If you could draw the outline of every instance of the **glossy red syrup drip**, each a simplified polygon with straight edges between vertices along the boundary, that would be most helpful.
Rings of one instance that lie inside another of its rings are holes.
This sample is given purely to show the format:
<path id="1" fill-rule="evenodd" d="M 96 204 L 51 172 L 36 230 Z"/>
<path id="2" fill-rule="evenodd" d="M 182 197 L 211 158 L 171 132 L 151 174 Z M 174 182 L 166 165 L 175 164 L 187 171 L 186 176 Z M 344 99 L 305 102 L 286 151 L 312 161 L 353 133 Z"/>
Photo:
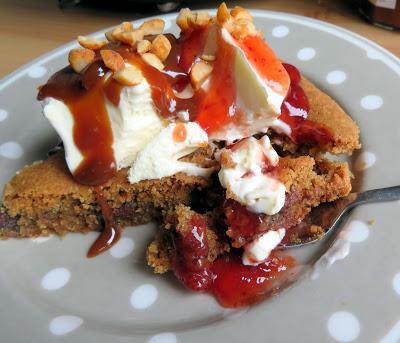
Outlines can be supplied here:
<path id="1" fill-rule="evenodd" d="M 333 136 L 329 129 L 326 128 L 320 124 L 307 119 L 310 108 L 309 102 L 307 96 L 299 83 L 301 79 L 300 73 L 294 65 L 287 64 L 283 64 L 290 77 L 291 82 L 289 91 L 281 108 L 281 115 L 279 118 L 290 126 L 291 130 L 291 137 L 295 143 L 301 144 L 312 143 L 316 143 L 320 145 L 325 145 L 333 142 Z"/>
<path id="2" fill-rule="evenodd" d="M 194 215 L 189 222 L 190 228 L 187 232 L 183 233 L 175 242 L 177 246 L 176 251 L 180 253 L 174 258 L 173 268 L 176 277 L 188 288 L 194 291 L 205 291 L 212 285 L 212 275 L 211 266 L 208 260 L 209 247 L 208 246 L 206 235 L 206 223 L 204 218 L 200 215 Z"/>
<path id="3" fill-rule="evenodd" d="M 103 78 L 105 74 L 105 67 L 99 60 L 90 65 L 83 76 L 76 73 L 68 67 L 60 71 L 52 76 L 46 85 L 42 86 L 39 91 L 38 98 L 40 101 L 48 97 L 52 97 L 62 101 L 69 107 L 74 119 L 73 135 L 75 144 L 83 155 L 83 160 L 75 171 L 73 176 L 78 182 L 88 185 L 95 185 L 102 184 L 116 174 L 116 166 L 112 147 L 113 137 L 110 123 L 104 103 L 102 87 L 103 87 Z"/>
<path id="4" fill-rule="evenodd" d="M 174 63 L 179 66 L 180 70 L 188 75 L 194 61 L 201 55 L 206 42 L 209 26 L 200 29 L 183 32 L 179 39 L 179 46 L 177 46 L 176 52 L 169 56 L 167 65 L 170 65 Z M 171 58 L 176 60 L 172 63 L 170 61 Z"/>
<path id="5" fill-rule="evenodd" d="M 261 301 L 277 292 L 282 284 L 285 284 L 286 276 L 296 264 L 295 259 L 290 256 L 279 257 L 272 254 L 267 261 L 256 266 L 247 266 L 243 265 L 239 254 L 231 253 L 223 256 L 216 260 L 213 265 L 214 280 L 210 291 L 222 306 L 234 308 L 251 305 Z"/>
<path id="6" fill-rule="evenodd" d="M 280 60 L 277 57 L 273 51 L 263 40 L 260 36 L 248 36 L 242 40 L 238 40 L 237 42 L 245 54 L 247 59 L 256 70 L 261 79 L 276 92 L 285 95 L 289 91 L 291 81 L 287 72 Z"/>
<path id="7" fill-rule="evenodd" d="M 232 235 L 239 244 L 243 245 L 247 243 L 253 239 L 255 234 L 261 231 L 260 227 L 264 222 L 265 214 L 260 214 L 249 211 L 246 207 L 235 201 L 231 200 L 227 200 L 224 205 L 225 209 L 225 214 L 227 218 L 227 222 L 230 228 L 229 230 L 232 231 Z"/>
<path id="8" fill-rule="evenodd" d="M 176 276 L 186 287 L 193 291 L 200 292 L 208 292 L 214 295 L 220 304 L 226 307 L 237 307 L 250 305 L 262 300 L 278 290 L 280 285 L 284 283 L 284 277 L 295 264 L 295 259 L 289 256 L 280 257 L 273 255 L 265 262 L 257 266 L 246 266 L 241 263 L 241 250 L 235 250 L 220 257 L 211 264 L 208 259 L 209 251 L 206 234 L 206 222 L 203 216 L 196 214 L 190 220 L 188 230 L 175 239 L 176 250 L 178 253 L 173 260 L 173 269 Z"/>
<path id="9" fill-rule="evenodd" d="M 239 114 L 236 110 L 236 94 L 235 79 L 233 70 L 234 58 L 234 50 L 233 46 L 229 44 L 222 38 L 221 34 L 217 35 L 218 43 L 218 48 L 210 80 L 210 86 L 205 96 L 200 102 L 198 113 L 195 121 L 210 135 L 217 131 L 229 123 L 239 119 Z"/>
<path id="10" fill-rule="evenodd" d="M 96 256 L 102 253 L 112 247 L 120 239 L 121 233 L 121 229 L 119 225 L 113 221 L 113 217 L 112 210 L 108 204 L 107 201 L 101 193 L 101 190 L 96 189 L 96 198 L 100 206 L 101 210 L 104 220 L 104 226 L 103 230 L 97 239 L 93 244 L 87 253 L 87 257 L 91 258 Z"/>

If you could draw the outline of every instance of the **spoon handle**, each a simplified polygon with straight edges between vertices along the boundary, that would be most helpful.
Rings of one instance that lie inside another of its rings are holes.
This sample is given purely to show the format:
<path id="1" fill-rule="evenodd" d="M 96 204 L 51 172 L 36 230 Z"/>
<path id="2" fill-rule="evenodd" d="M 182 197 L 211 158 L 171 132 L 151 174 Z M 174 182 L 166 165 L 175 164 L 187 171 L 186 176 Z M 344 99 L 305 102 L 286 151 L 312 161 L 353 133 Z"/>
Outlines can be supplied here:
<path id="1" fill-rule="evenodd" d="M 394 187 L 381 188 L 379 189 L 369 190 L 358 194 L 356 200 L 351 204 L 351 208 L 361 204 L 377 202 L 391 201 L 400 200 L 400 186 L 392 186 Z"/>

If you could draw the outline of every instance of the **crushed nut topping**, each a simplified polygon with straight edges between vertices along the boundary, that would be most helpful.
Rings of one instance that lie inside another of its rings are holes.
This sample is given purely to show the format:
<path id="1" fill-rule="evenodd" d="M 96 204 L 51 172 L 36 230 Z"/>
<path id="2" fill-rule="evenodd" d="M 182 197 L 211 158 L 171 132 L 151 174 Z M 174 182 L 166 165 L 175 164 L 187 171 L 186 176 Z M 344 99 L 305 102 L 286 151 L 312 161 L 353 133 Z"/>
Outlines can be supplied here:
<path id="1" fill-rule="evenodd" d="M 152 42 L 150 52 L 154 54 L 162 61 L 164 61 L 168 56 L 171 50 L 171 44 L 169 40 L 163 35 L 158 35 Z"/>
<path id="2" fill-rule="evenodd" d="M 128 66 L 127 66 L 122 69 L 118 71 L 114 72 L 113 77 L 116 81 L 123 85 L 128 86 L 133 86 L 137 85 L 141 83 L 143 79 L 143 76 L 140 70 L 136 66 L 132 65 Z"/>
<path id="3" fill-rule="evenodd" d="M 238 39 L 242 39 L 248 36 L 254 36 L 259 34 L 259 33 L 252 22 L 247 20 L 248 19 L 239 19 L 234 21 L 233 26 L 229 32 L 231 33 L 234 38 Z"/>
<path id="4" fill-rule="evenodd" d="M 77 37 L 79 43 L 84 49 L 72 49 L 69 55 L 69 61 L 72 67 L 76 72 L 81 73 L 95 58 L 95 50 L 100 50 L 100 54 L 106 66 L 119 74 L 115 77 L 123 83 L 136 82 L 139 78 L 133 71 L 125 67 L 125 63 L 121 55 L 112 50 L 103 49 L 110 42 L 118 41 L 135 48 L 137 53 L 141 55 L 146 63 L 160 70 L 164 68 L 163 62 L 168 58 L 172 48 L 169 39 L 162 33 L 166 23 L 161 19 L 152 19 L 142 23 L 139 28 L 135 29 L 131 22 L 124 22 L 104 34 L 108 40 L 82 36 Z M 235 39 L 242 39 L 247 36 L 261 34 L 256 30 L 251 14 L 244 8 L 236 5 L 230 12 L 226 4 L 222 3 L 218 8 L 217 13 L 214 19 L 206 12 L 193 12 L 187 8 L 180 9 L 176 22 L 182 31 L 196 29 L 207 26 L 214 21 L 226 29 Z M 191 80 L 195 89 L 199 88 L 212 71 L 212 62 L 216 60 L 214 55 L 205 53 L 200 58 L 193 66 L 190 75 Z M 143 39 L 148 35 L 157 36 L 153 39 Z"/>
<path id="5" fill-rule="evenodd" d="M 82 47 L 93 50 L 98 50 L 104 47 L 108 42 L 107 40 L 103 39 L 102 40 L 90 37 L 80 36 L 77 37 L 78 42 Z"/>
<path id="6" fill-rule="evenodd" d="M 160 19 L 153 19 L 146 21 L 142 24 L 141 24 L 139 28 L 143 31 L 144 35 L 158 35 L 162 33 L 164 29 L 165 25 L 165 24 L 164 20 Z"/>
<path id="7" fill-rule="evenodd" d="M 119 25 L 123 30 L 128 31 L 130 31 L 134 29 L 133 24 L 130 22 L 123 22 Z"/>
<path id="8" fill-rule="evenodd" d="M 133 31 L 134 29 L 132 23 L 128 22 L 123 22 L 123 23 L 116 27 L 110 32 L 107 32 L 106 35 L 107 38 L 112 38 L 108 40 L 112 41 L 119 41 L 122 33 L 125 32 Z"/>
<path id="9" fill-rule="evenodd" d="M 80 73 L 91 63 L 94 61 L 95 57 L 95 52 L 89 49 L 83 48 L 75 48 L 77 49 L 73 49 L 69 52 L 68 59 L 68 60 L 71 66 L 75 72 Z"/>
<path id="10" fill-rule="evenodd" d="M 125 63 L 124 60 L 120 54 L 112 50 L 104 49 L 99 52 L 104 63 L 107 67 L 113 71 L 117 71 L 121 70 L 125 67 Z"/>
<path id="11" fill-rule="evenodd" d="M 134 28 L 131 22 L 123 22 L 112 30 L 105 33 L 106 38 L 110 41 L 115 41 L 119 40 L 117 38 L 122 32 L 127 31 L 132 31 Z"/>
<path id="12" fill-rule="evenodd" d="M 241 7 L 237 6 L 233 8 L 230 13 L 225 3 L 222 3 L 219 7 L 217 11 L 217 22 L 226 29 L 234 38 L 238 39 L 242 39 L 248 36 L 252 36 L 261 34 L 256 30 L 251 14 L 248 11 Z"/>
<path id="13" fill-rule="evenodd" d="M 212 19 L 208 12 L 203 12 L 192 12 L 192 16 L 191 14 L 188 18 L 188 24 L 190 28 L 194 29 L 204 27 L 206 26 L 210 23 Z"/>
<path id="14" fill-rule="evenodd" d="M 190 27 L 188 22 L 188 18 L 193 15 L 191 10 L 188 8 L 182 8 L 180 11 L 176 20 L 176 23 L 181 30 L 184 31 L 188 30 Z"/>
<path id="15" fill-rule="evenodd" d="M 226 4 L 223 2 L 218 8 L 216 18 L 217 18 L 217 22 L 222 25 L 226 22 L 231 19 L 231 16 Z"/>
<path id="16" fill-rule="evenodd" d="M 141 40 L 137 42 L 137 51 L 139 54 L 143 54 L 150 51 L 151 47 L 152 47 L 152 43 L 150 41 L 146 40 Z"/>
<path id="17" fill-rule="evenodd" d="M 123 43 L 127 44 L 131 46 L 135 46 L 138 41 L 143 39 L 144 35 L 142 30 L 138 29 L 135 29 L 131 31 L 124 31 L 116 35 L 114 35 L 117 39 Z"/>
<path id="18" fill-rule="evenodd" d="M 157 69 L 160 70 L 164 69 L 164 65 L 162 62 L 155 54 L 151 53 L 144 53 L 142 56 L 143 60 L 148 64 Z"/>
<path id="19" fill-rule="evenodd" d="M 190 72 L 190 79 L 193 86 L 195 90 L 199 89 L 204 82 L 209 76 L 211 73 L 213 68 L 210 64 L 204 61 L 200 60 L 193 65 Z"/>
<path id="20" fill-rule="evenodd" d="M 176 20 L 177 25 L 179 26 L 182 31 L 186 31 L 190 29 L 196 29 L 207 26 L 212 20 L 212 19 L 208 12 L 200 11 L 202 12 L 193 12 L 189 9 L 188 8 L 184 8 L 182 9 L 181 9 L 178 16 Z"/>
<path id="21" fill-rule="evenodd" d="M 108 41 L 111 42 L 115 42 L 116 40 L 113 36 L 113 30 L 105 32 L 105 36 Z"/>
<path id="22" fill-rule="evenodd" d="M 242 7 L 238 6 L 235 6 L 230 12 L 230 14 L 233 18 L 238 19 L 245 19 L 251 21 L 253 21 L 253 17 L 252 16 L 247 10 Z"/>

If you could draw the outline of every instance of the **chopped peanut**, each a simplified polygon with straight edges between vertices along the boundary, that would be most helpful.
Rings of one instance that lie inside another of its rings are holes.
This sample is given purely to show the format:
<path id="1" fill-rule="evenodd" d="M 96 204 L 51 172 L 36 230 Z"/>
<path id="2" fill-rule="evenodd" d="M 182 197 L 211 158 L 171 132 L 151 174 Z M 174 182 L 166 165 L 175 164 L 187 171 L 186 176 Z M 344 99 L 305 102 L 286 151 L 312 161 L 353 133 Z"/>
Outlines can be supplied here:
<path id="1" fill-rule="evenodd" d="M 241 39 L 245 37 L 250 36 L 258 35 L 259 33 L 256 29 L 254 23 L 246 19 L 239 19 L 234 21 L 232 28 L 228 29 L 231 34 L 237 39 Z"/>
<path id="2" fill-rule="evenodd" d="M 211 65 L 203 61 L 197 61 L 192 67 L 190 73 L 190 78 L 193 86 L 195 90 L 199 89 L 203 83 L 211 73 L 213 69 Z"/>
<path id="3" fill-rule="evenodd" d="M 130 22 L 122 22 L 119 26 L 125 31 L 130 31 L 134 29 L 133 24 Z"/>
<path id="4" fill-rule="evenodd" d="M 253 17 L 252 16 L 247 10 L 242 7 L 238 6 L 235 6 L 231 11 L 230 13 L 233 18 L 238 19 L 246 19 L 250 21 L 253 21 Z"/>
<path id="5" fill-rule="evenodd" d="M 80 36 L 77 37 L 78 42 L 82 47 L 93 50 L 97 50 L 100 49 L 105 46 L 108 42 L 107 40 L 102 39 L 102 40 L 90 37 Z"/>
<path id="6" fill-rule="evenodd" d="M 163 35 L 159 35 L 153 40 L 150 52 L 154 54 L 162 61 L 164 61 L 168 56 L 171 50 L 171 44 L 169 40 Z"/>
<path id="7" fill-rule="evenodd" d="M 120 36 L 121 36 L 122 32 L 126 32 L 125 31 L 121 26 L 118 26 L 112 30 L 111 33 L 111 37 L 116 41 L 118 41 Z"/>
<path id="8" fill-rule="evenodd" d="M 113 36 L 113 30 L 105 32 L 105 36 L 107 40 L 111 42 L 115 42 L 116 40 Z"/>
<path id="9" fill-rule="evenodd" d="M 216 57 L 214 55 L 210 55 L 204 54 L 200 56 L 200 59 L 204 60 L 202 61 L 210 62 L 215 61 Z"/>
<path id="10" fill-rule="evenodd" d="M 136 47 L 137 47 L 137 51 L 139 54 L 143 54 L 144 53 L 149 52 L 152 46 L 152 43 L 150 41 L 146 40 L 140 40 L 139 42 L 138 40 Z"/>
<path id="11" fill-rule="evenodd" d="M 180 11 L 178 16 L 176 20 L 176 23 L 181 30 L 184 31 L 188 30 L 190 27 L 188 21 L 189 17 L 192 17 L 193 15 L 192 11 L 188 8 L 182 8 Z"/>
<path id="12" fill-rule="evenodd" d="M 116 40 L 120 40 L 119 37 L 120 37 L 122 32 L 129 31 L 133 31 L 134 29 L 132 23 L 128 22 L 123 22 L 112 30 L 108 35 L 111 39 L 112 37 L 114 41 Z M 107 35 L 106 36 L 108 39 Z"/>
<path id="13" fill-rule="evenodd" d="M 83 48 L 76 48 L 78 49 L 73 49 L 69 52 L 68 59 L 71 66 L 75 72 L 80 73 L 91 63 L 94 61 L 95 57 L 95 52 L 89 49 Z"/>
<path id="14" fill-rule="evenodd" d="M 113 71 L 118 71 L 124 68 L 125 65 L 124 60 L 120 54 L 112 50 L 107 50 L 105 49 L 100 51 L 100 54 L 104 63 L 107 67 Z"/>
<path id="15" fill-rule="evenodd" d="M 141 29 L 144 33 L 144 35 L 157 35 L 162 33 L 164 29 L 165 24 L 164 20 L 160 19 L 153 19 L 146 21 L 138 28 Z"/>
<path id="16" fill-rule="evenodd" d="M 228 9 L 224 1 L 218 8 L 217 13 L 217 19 L 218 23 L 222 24 L 229 20 L 231 17 Z"/>
<path id="17" fill-rule="evenodd" d="M 143 31 L 138 29 L 135 29 L 131 31 L 124 31 L 117 35 L 117 39 L 122 42 L 127 44 L 131 46 L 135 46 L 138 41 L 143 39 Z"/>
<path id="18" fill-rule="evenodd" d="M 151 53 L 146 53 L 142 55 L 141 55 L 143 59 L 146 63 L 159 70 L 165 69 L 164 68 L 164 66 L 162 62 L 155 54 Z"/>
<path id="19" fill-rule="evenodd" d="M 132 65 L 124 68 L 118 71 L 114 72 L 113 77 L 116 81 L 123 85 L 129 86 L 133 86 L 137 85 L 141 83 L 143 79 L 143 77 L 140 71 L 137 67 Z"/>
<path id="20" fill-rule="evenodd" d="M 188 16 L 187 21 L 190 28 L 199 28 L 204 27 L 210 23 L 211 19 L 211 17 L 208 12 L 192 12 L 192 15 Z"/>

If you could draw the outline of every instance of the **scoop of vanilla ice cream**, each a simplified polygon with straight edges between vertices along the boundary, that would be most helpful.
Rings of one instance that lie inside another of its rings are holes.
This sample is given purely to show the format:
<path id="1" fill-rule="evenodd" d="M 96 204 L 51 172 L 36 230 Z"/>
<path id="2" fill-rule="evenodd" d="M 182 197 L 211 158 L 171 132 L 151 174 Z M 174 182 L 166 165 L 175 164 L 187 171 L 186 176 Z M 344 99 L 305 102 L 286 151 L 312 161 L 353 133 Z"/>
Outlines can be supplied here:
<path id="1" fill-rule="evenodd" d="M 239 142 L 233 149 L 225 149 L 222 153 L 225 158 L 221 158 L 221 169 L 218 175 L 221 185 L 226 188 L 233 198 L 253 212 L 271 215 L 278 213 L 284 205 L 285 199 L 285 186 L 278 180 L 266 174 L 262 171 L 266 158 L 270 165 L 276 166 L 280 158 L 271 145 L 268 137 L 265 135 L 259 140 L 251 137 Z M 226 158 L 229 162 L 225 163 Z"/>
<path id="2" fill-rule="evenodd" d="M 160 131 L 167 125 L 167 121 L 160 117 L 157 113 L 152 100 L 150 86 L 144 78 L 141 83 L 135 86 L 121 88 L 119 107 L 116 106 L 106 99 L 106 107 L 111 123 L 113 134 L 113 145 L 114 155 L 118 169 L 124 168 L 130 166 L 135 159 L 137 155 L 146 145 L 149 141 L 159 134 Z"/>
<path id="3" fill-rule="evenodd" d="M 159 179 L 163 177 L 170 176 L 180 172 L 183 172 L 189 175 L 207 177 L 213 172 L 213 168 L 203 168 L 198 166 L 193 163 L 179 161 L 179 159 L 193 152 L 199 148 L 208 144 L 208 138 L 207 133 L 196 123 L 191 122 L 187 123 L 171 123 L 149 142 L 137 156 L 130 169 L 128 175 L 129 182 L 134 183 L 144 180 L 151 179 Z M 184 129 L 184 140 L 176 140 L 174 131 L 177 125 L 183 125 Z"/>
<path id="4" fill-rule="evenodd" d="M 280 109 L 284 100 L 285 96 L 275 91 L 276 85 L 271 85 L 260 77 L 258 73 L 248 60 L 244 52 L 226 29 L 222 28 L 221 34 L 223 39 L 234 48 L 234 73 L 236 81 L 236 106 L 239 111 L 241 116 L 239 121 L 222 128 L 210 136 L 211 139 L 232 141 L 248 137 L 261 132 L 265 133 L 269 127 L 277 127 L 282 131 L 290 134 L 290 128 L 278 118 L 281 113 Z"/>
<path id="5" fill-rule="evenodd" d="M 130 166 L 138 154 L 150 140 L 154 137 L 167 125 L 167 121 L 158 115 L 151 96 L 151 90 L 147 81 L 144 78 L 141 83 L 135 86 L 126 86 L 121 88 L 119 105 L 117 107 L 105 97 L 104 100 L 106 108 L 111 124 L 113 136 L 113 144 L 112 146 L 116 163 L 118 169 L 124 168 Z M 82 161 L 83 156 L 75 144 L 73 136 L 74 118 L 70 110 L 62 101 L 49 97 L 44 100 L 43 105 L 43 113 L 57 132 L 63 141 L 68 168 L 73 173 Z"/>
<path id="6" fill-rule="evenodd" d="M 61 101 L 50 97 L 44 100 L 42 104 L 43 108 L 43 115 L 47 118 L 62 140 L 64 146 L 66 163 L 70 171 L 74 172 L 82 161 L 83 160 L 83 156 L 78 148 L 75 144 L 73 136 L 74 118 L 68 107 Z"/>

